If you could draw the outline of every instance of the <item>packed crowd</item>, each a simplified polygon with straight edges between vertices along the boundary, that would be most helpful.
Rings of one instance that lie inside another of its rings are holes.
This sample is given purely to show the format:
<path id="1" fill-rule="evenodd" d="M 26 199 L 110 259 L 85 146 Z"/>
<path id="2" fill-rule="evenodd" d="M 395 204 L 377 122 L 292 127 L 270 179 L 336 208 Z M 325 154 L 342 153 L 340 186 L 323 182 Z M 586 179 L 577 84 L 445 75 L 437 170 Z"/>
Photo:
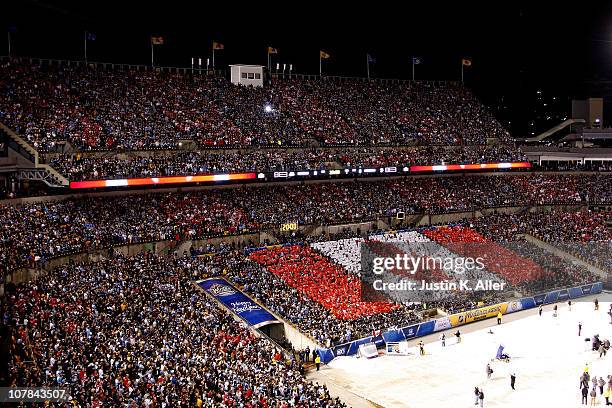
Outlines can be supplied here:
<path id="1" fill-rule="evenodd" d="M 550 273 L 544 275 L 536 282 L 530 283 L 528 287 L 531 293 L 538 291 L 541 292 L 554 288 L 569 287 L 582 284 L 595 282 L 602 279 L 589 271 L 585 266 L 568 261 L 557 255 L 548 251 L 542 250 L 542 248 L 524 239 L 517 238 L 516 240 L 505 244 L 504 247 L 519 255 L 525 259 L 531 259 L 538 265 Z"/>
<path id="2" fill-rule="evenodd" d="M 588 197 L 590 202 L 608 203 L 612 196 L 612 178 L 606 175 L 568 176 L 531 175 L 527 176 L 497 177 L 478 176 L 474 177 L 410 178 L 372 182 L 296 185 L 281 188 L 275 187 L 267 189 L 266 200 L 261 202 L 256 194 L 248 196 L 243 203 L 248 209 L 253 209 L 263 224 L 276 225 L 292 218 L 302 224 L 320 223 L 331 224 L 346 221 L 360 221 L 395 215 L 399 212 L 410 214 L 458 212 L 467 212 L 487 207 L 524 206 L 547 204 L 571 204 L 582 203 Z M 271 192 L 283 192 L 278 195 Z"/>
<path id="3" fill-rule="evenodd" d="M 283 359 L 281 351 L 265 338 L 257 338 L 188 282 L 201 272 L 194 264 L 198 261 L 166 258 L 145 254 L 129 258 L 118 257 L 88 264 L 67 264 L 36 280 L 10 290 L 2 305 L 4 341 L 8 342 L 8 353 L 2 364 L 8 364 L 9 386 L 66 387 L 70 396 L 70 406 L 91 407 L 113 406 L 174 407 L 282 407 L 297 406 L 320 407 L 344 407 L 343 403 L 331 397 L 325 386 L 306 381 L 297 362 Z"/>
<path id="4" fill-rule="evenodd" d="M 533 168 L 548 171 L 599 171 L 603 172 L 608 171 L 612 171 L 612 161 L 600 161 L 585 161 L 583 164 L 576 161 L 543 161 L 539 164 L 535 164 Z"/>
<path id="5" fill-rule="evenodd" d="M 198 194 L 149 194 L 138 196 L 72 199 L 46 203 L 42 202 L 16 206 L 0 206 L 0 264 L 5 272 L 20 266 L 42 264 L 48 259 L 66 254 L 110 247 L 114 245 L 127 245 L 152 241 L 177 240 L 244 233 L 256 228 L 234 197 L 220 192 L 214 195 Z"/>
<path id="6" fill-rule="evenodd" d="M 397 305 L 387 302 L 363 302 L 361 283 L 357 276 L 348 272 L 342 267 L 332 262 L 309 247 L 298 245 L 291 245 L 253 252 L 251 259 L 264 267 L 303 295 L 317 302 L 330 311 L 337 318 L 343 320 L 351 320 L 357 317 L 389 312 L 396 309 Z"/>
<path id="7" fill-rule="evenodd" d="M 612 219 L 612 214 L 608 212 L 580 211 L 562 211 L 557 210 L 543 213 L 531 213 L 501 214 L 480 218 L 472 221 L 475 227 L 484 234 L 496 240 L 516 240 L 516 236 L 520 234 L 529 234 L 545 241 L 591 264 L 599 267 L 608 272 L 612 271 L 612 235 L 609 224 Z"/>
<path id="8" fill-rule="evenodd" d="M 392 166 L 401 167 L 415 165 L 432 165 L 444 163 L 464 164 L 473 163 L 522 161 L 526 159 L 520 151 L 505 145 L 450 147 L 437 146 L 423 147 L 407 147 L 399 149 L 378 148 L 324 149 L 252 149 L 239 151 L 212 150 L 147 152 L 142 154 L 134 153 L 123 153 L 111 156 L 99 153 L 49 154 L 48 163 L 71 180 L 105 179 L 137 177 L 150 177 L 256 171 L 291 171 L 329 169 L 340 167 L 373 168 Z"/>
<path id="9" fill-rule="evenodd" d="M 154 193 L 115 197 L 94 197 L 8 206 L 0 206 L 0 264 L 4 270 L 12 270 L 19 266 L 30 264 L 63 254 L 118 245 L 161 240 L 177 240 L 242 233 L 274 228 L 289 221 L 305 224 L 328 224 L 370 220 L 380 217 L 390 217 L 401 211 L 415 214 L 460 211 L 471 211 L 486 207 L 521 206 L 548 204 L 583 203 L 587 196 L 591 202 L 609 203 L 612 196 L 612 178 L 605 175 L 581 175 L 569 176 L 530 175 L 526 176 L 486 176 L 431 178 L 409 178 L 383 181 L 311 184 L 283 186 L 245 187 L 207 190 L 189 193 Z M 551 225 L 559 224 L 551 219 Z"/>
<path id="10" fill-rule="evenodd" d="M 424 234 L 442 244 L 459 255 L 483 258 L 483 263 L 487 269 L 500 275 L 524 294 L 533 294 L 561 287 L 565 287 L 594 282 L 598 280 L 586 267 L 570 262 L 528 241 L 516 233 L 511 233 L 507 230 L 500 236 L 482 227 L 491 221 L 493 217 L 481 217 L 473 221 L 479 228 L 480 232 L 467 226 L 459 225 L 448 227 L 440 227 L 424 230 Z"/>
<path id="11" fill-rule="evenodd" d="M 526 157 L 520 150 L 509 145 L 500 144 L 487 146 L 469 146 L 453 147 L 432 145 L 432 146 L 409 147 L 402 149 L 379 149 L 371 147 L 367 147 L 345 150 L 339 154 L 339 162 L 345 167 L 374 167 L 424 165 L 453 164 L 490 163 L 525 161 Z"/>
<path id="12" fill-rule="evenodd" d="M 380 310 L 375 313 L 354 314 L 351 318 L 338 318 L 333 309 L 325 307 L 320 300 L 305 292 L 297 285 L 292 286 L 283 278 L 271 272 L 257 262 L 245 257 L 236 251 L 223 251 L 214 257 L 202 258 L 197 261 L 198 276 L 212 276 L 223 275 L 246 292 L 263 303 L 267 308 L 296 325 L 302 332 L 308 334 L 319 343 L 327 346 L 346 342 L 366 336 L 377 330 L 383 330 L 398 324 L 409 324 L 421 320 L 419 312 L 420 305 L 406 306 L 393 305 L 388 311 Z M 320 286 L 316 284 L 315 291 Z"/>
<path id="13" fill-rule="evenodd" d="M 309 244 L 310 246 L 340 266 L 350 274 L 363 277 L 362 260 L 366 260 L 372 257 L 394 257 L 398 255 L 410 254 L 414 256 L 424 257 L 428 256 L 444 259 L 454 259 L 458 256 L 443 246 L 436 243 L 420 232 L 415 230 L 406 231 L 374 232 L 365 237 L 323 240 Z M 477 291 L 470 293 L 461 293 L 445 291 L 420 291 L 401 293 L 386 292 L 383 299 L 395 301 L 404 305 L 414 303 L 421 304 L 424 309 L 441 308 L 450 313 L 471 308 L 479 302 L 485 301 L 490 302 L 494 300 L 481 291 Z M 427 268 L 419 267 L 414 270 L 414 274 L 407 275 L 405 271 L 392 269 L 387 272 L 404 279 L 417 282 L 423 280 L 430 282 L 468 280 L 471 284 L 477 279 L 487 279 L 498 282 L 503 280 L 487 271 L 468 270 L 439 265 L 433 265 Z M 376 294 L 362 292 L 362 297 L 367 300 L 376 299 Z"/>
<path id="14" fill-rule="evenodd" d="M 81 154 L 65 155 L 58 155 L 49 160 L 49 164 L 71 180 L 106 179 L 140 177 L 152 177 L 182 175 L 211 174 L 238 172 L 273 171 L 280 170 L 316 170 L 330 167 L 327 163 L 334 163 L 337 158 L 337 153 L 330 150 L 311 149 L 303 150 L 257 150 L 224 152 L 220 151 L 189 151 L 171 152 L 147 155 L 125 154 L 108 157 L 85 156 Z"/>
<path id="15" fill-rule="evenodd" d="M 487 239 L 473 229 L 460 225 L 455 226 L 445 226 L 424 230 L 424 235 L 448 248 L 453 252 L 464 257 L 482 258 L 486 268 L 501 275 L 511 284 L 518 285 L 546 279 L 547 271 L 533 261 L 519 257 L 513 252 Z"/>
<path id="16" fill-rule="evenodd" d="M 485 145 L 488 139 L 497 139 L 505 143 L 510 143 L 510 136 L 468 89 L 457 83 L 388 83 L 379 81 L 287 80 L 273 80 L 261 88 L 235 86 L 225 79 L 215 76 L 185 75 L 135 70 L 115 71 L 88 67 L 33 65 L 13 61 L 0 66 L 0 120 L 25 138 L 38 150 L 53 151 L 60 142 L 69 142 L 79 150 L 124 148 L 131 150 L 173 148 L 182 140 L 192 139 L 204 146 L 241 146 L 264 145 L 284 146 L 307 145 L 313 140 L 329 145 L 430 144 L 457 145 Z"/>

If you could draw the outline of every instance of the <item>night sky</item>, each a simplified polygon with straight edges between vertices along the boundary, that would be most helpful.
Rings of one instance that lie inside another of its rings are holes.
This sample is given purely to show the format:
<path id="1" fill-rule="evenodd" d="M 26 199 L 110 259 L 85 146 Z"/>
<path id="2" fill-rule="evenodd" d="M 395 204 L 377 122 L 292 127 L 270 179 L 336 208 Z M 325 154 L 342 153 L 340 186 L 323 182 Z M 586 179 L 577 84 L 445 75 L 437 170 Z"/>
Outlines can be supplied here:
<path id="1" fill-rule="evenodd" d="M 460 79 L 460 57 L 470 56 L 474 64 L 466 73 L 466 82 L 508 127 L 515 136 L 520 137 L 549 124 L 534 119 L 551 116 L 551 124 L 558 123 L 562 115 L 569 113 L 571 97 L 607 96 L 598 85 L 600 80 L 612 80 L 612 3 L 578 2 L 569 7 L 557 2 L 511 2 L 449 3 L 429 1 L 420 6 L 411 2 L 353 2 L 340 5 L 330 2 L 249 2 L 209 1 L 134 2 L 130 1 L 74 2 L 24 0 L 1 5 L 0 22 L 5 32 L 11 27 L 17 28 L 12 35 L 13 55 L 68 59 L 83 59 L 83 30 L 95 33 L 97 41 L 88 43 L 89 60 L 148 65 L 150 60 L 149 35 L 163 36 L 166 44 L 156 48 L 156 63 L 166 66 L 189 66 L 192 56 L 209 57 L 212 40 L 224 43 L 226 50 L 216 53 L 217 67 L 233 63 L 266 64 L 266 46 L 272 46 L 280 50 L 273 62 L 292 63 L 298 73 L 318 73 L 318 51 L 323 48 L 333 57 L 324 64 L 324 72 L 330 75 L 365 76 L 366 53 L 370 53 L 377 61 L 370 69 L 373 77 L 411 78 L 411 56 L 421 56 L 424 64 L 417 66 L 417 79 Z M 0 43 L 0 53 L 6 55 L 7 45 L 5 40 Z"/>

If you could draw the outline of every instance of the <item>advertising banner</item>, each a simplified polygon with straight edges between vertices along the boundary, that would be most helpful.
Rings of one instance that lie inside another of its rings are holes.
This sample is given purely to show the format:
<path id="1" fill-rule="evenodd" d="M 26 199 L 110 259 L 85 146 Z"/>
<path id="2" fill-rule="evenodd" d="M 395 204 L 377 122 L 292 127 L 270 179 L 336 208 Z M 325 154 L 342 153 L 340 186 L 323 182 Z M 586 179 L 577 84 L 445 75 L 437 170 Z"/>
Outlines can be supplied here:
<path id="1" fill-rule="evenodd" d="M 372 337 L 371 340 L 376 346 L 377 347 L 384 347 L 385 341 L 382 335 L 375 336 Z"/>
<path id="2" fill-rule="evenodd" d="M 335 357 L 333 351 L 329 349 L 317 348 L 317 351 L 320 357 L 322 362 L 325 364 L 331 361 Z"/>
<path id="3" fill-rule="evenodd" d="M 569 298 L 569 293 L 567 289 L 563 289 L 565 290 L 560 290 L 558 293 L 558 301 L 567 301 Z"/>
<path id="4" fill-rule="evenodd" d="M 501 303 L 493 305 L 472 310 L 455 314 L 450 316 L 451 325 L 454 327 L 468 323 L 492 317 L 494 317 L 501 311 L 502 314 L 506 313 L 508 303 Z"/>
<path id="5" fill-rule="evenodd" d="M 382 334 L 383 338 L 386 343 L 392 342 L 400 342 L 405 340 L 406 338 L 403 332 L 400 328 L 396 330 L 392 330 L 385 332 Z"/>
<path id="6" fill-rule="evenodd" d="M 335 347 L 333 348 L 333 352 L 334 356 L 347 356 L 349 351 L 350 345 L 352 343 L 347 343 Z"/>
<path id="7" fill-rule="evenodd" d="M 451 328 L 451 324 L 450 319 L 448 316 L 446 316 L 435 320 L 435 324 L 434 329 L 435 332 L 448 329 Z"/>
<path id="8" fill-rule="evenodd" d="M 545 296 L 544 303 L 547 304 L 554 303 L 558 301 L 559 296 L 559 292 L 557 291 L 552 291 L 554 292 L 550 292 Z"/>
<path id="9" fill-rule="evenodd" d="M 580 294 L 577 293 L 575 297 L 584 296 L 589 295 L 590 294 L 592 290 L 594 285 L 585 285 L 578 289 L 580 289 Z M 601 290 L 600 288 L 599 293 Z"/>
<path id="10" fill-rule="evenodd" d="M 536 303 L 534 299 L 535 298 L 521 298 L 520 301 L 522 309 L 528 309 L 536 307 Z"/>
<path id="11" fill-rule="evenodd" d="M 519 311 L 523 309 L 523 305 L 520 299 L 515 301 L 512 301 L 508 302 L 505 314 L 516 312 Z"/>
<path id="12" fill-rule="evenodd" d="M 533 298 L 534 301 L 536 306 L 542 305 L 544 302 L 546 298 L 546 294 L 538 294 L 540 295 L 535 295 Z"/>
<path id="13" fill-rule="evenodd" d="M 417 324 L 402 329 L 404 335 L 406 339 L 410 339 L 411 338 L 416 337 L 419 324 Z"/>
<path id="14" fill-rule="evenodd" d="M 218 278 L 214 278 L 196 282 L 197 284 L 227 307 L 234 313 L 244 319 L 247 323 L 256 328 L 273 323 L 280 323 L 273 315 L 256 303 L 243 293 L 230 284 L 224 279 Z"/>
<path id="15" fill-rule="evenodd" d="M 358 340 L 354 341 L 350 343 L 348 353 L 347 355 L 353 355 L 357 353 L 360 345 L 370 343 L 372 342 L 372 337 L 368 337 Z"/>
<path id="16" fill-rule="evenodd" d="M 424 336 L 433 333 L 435 325 L 435 321 L 426 321 L 428 322 L 421 323 L 418 328 L 417 333 L 417 337 Z"/>

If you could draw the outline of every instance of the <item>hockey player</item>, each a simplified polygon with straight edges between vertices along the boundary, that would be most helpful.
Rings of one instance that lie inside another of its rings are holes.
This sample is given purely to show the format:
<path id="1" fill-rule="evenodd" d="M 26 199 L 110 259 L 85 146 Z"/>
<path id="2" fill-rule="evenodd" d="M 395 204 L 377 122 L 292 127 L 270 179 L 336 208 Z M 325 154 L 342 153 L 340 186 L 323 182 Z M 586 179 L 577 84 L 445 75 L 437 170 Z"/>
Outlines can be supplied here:
<path id="1" fill-rule="evenodd" d="M 538 312 L 539 316 L 542 316 L 543 310 L 543 306 L 541 305 L 540 304 Z"/>
<path id="2" fill-rule="evenodd" d="M 456 331 L 455 335 L 457 339 L 457 344 L 460 343 L 461 343 L 461 334 L 459 330 L 457 330 L 457 333 Z"/>
<path id="3" fill-rule="evenodd" d="M 596 311 L 600 310 L 599 309 L 599 303 L 598 298 L 595 298 L 594 302 L 595 310 Z"/>
<path id="4" fill-rule="evenodd" d="M 502 321 L 502 315 L 501 310 L 499 313 L 498 311 L 497 318 L 497 324 L 500 325 L 501 325 Z"/>
<path id="5" fill-rule="evenodd" d="M 601 342 L 598 334 L 596 334 L 593 336 L 592 345 L 592 351 L 598 351 Z"/>
<path id="6" fill-rule="evenodd" d="M 422 340 L 418 342 L 419 347 L 420 355 L 423 356 L 425 355 L 424 344 Z"/>
<path id="7" fill-rule="evenodd" d="M 583 372 L 580 378 L 579 388 L 586 387 L 588 388 L 590 378 L 588 372 Z"/>
<path id="8" fill-rule="evenodd" d="M 480 391 L 478 387 L 475 387 L 474 392 L 475 397 L 475 401 L 474 405 L 478 405 Z"/>
<path id="9" fill-rule="evenodd" d="M 578 325 L 578 336 L 581 336 L 582 322 L 579 322 Z"/>
<path id="10" fill-rule="evenodd" d="M 486 374 L 488 379 L 490 379 L 493 372 L 492 367 L 491 369 L 490 364 L 487 364 L 486 369 Z"/>
<path id="11" fill-rule="evenodd" d="M 588 403 L 588 386 L 585 386 L 583 383 L 581 391 L 582 398 L 581 402 L 583 405 L 587 405 Z"/>
<path id="12" fill-rule="evenodd" d="M 445 347 L 445 335 L 443 332 L 442 335 L 440 337 L 442 347 Z"/>
<path id="13" fill-rule="evenodd" d="M 510 384 L 512 389 L 515 390 L 516 373 L 514 372 L 512 372 L 510 376 Z"/>
<path id="14" fill-rule="evenodd" d="M 556 303 L 553 308 L 553 317 L 557 317 L 557 313 L 558 307 Z"/>
<path id="15" fill-rule="evenodd" d="M 571 300 L 568 300 L 568 311 L 572 311 L 571 310 L 572 303 Z"/>

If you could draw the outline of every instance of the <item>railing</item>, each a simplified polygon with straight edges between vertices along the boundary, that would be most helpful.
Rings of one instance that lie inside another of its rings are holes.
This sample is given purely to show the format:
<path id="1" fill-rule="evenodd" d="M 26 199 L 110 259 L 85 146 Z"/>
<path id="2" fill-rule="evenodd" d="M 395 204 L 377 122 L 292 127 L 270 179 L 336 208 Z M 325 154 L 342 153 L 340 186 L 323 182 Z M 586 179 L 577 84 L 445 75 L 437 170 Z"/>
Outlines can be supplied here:
<path id="1" fill-rule="evenodd" d="M 146 72 L 161 72 L 183 74 L 215 75 L 222 76 L 229 74 L 227 69 L 203 69 L 194 67 L 162 66 L 154 66 L 138 64 L 131 64 L 104 62 L 77 60 L 51 59 L 34 57 L 16 57 L 0 56 L 0 63 L 5 64 L 11 61 L 26 62 L 42 66 L 90 67 L 98 69 L 111 70 L 130 70 Z M 442 86 L 451 84 L 456 85 L 461 85 L 460 81 L 452 80 L 417 80 L 393 78 L 371 78 L 352 76 L 325 75 L 296 73 L 289 73 L 269 72 L 269 77 L 273 79 L 321 80 L 338 82 L 349 81 L 378 82 L 394 84 L 403 83 L 423 83 L 438 86 Z"/>
<path id="2" fill-rule="evenodd" d="M 9 147 L 33 163 L 33 169 L 43 169 L 58 183 L 63 186 L 69 186 L 69 180 L 47 164 L 42 164 L 37 150 L 33 148 L 30 144 L 9 128 L 0 122 L 0 132 L 5 133 L 8 137 L 8 141 Z"/>
<path id="3" fill-rule="evenodd" d="M 83 68 L 88 67 L 111 71 L 131 71 L 154 72 L 160 72 L 182 74 L 192 74 L 196 73 L 204 75 L 225 75 L 228 71 L 224 69 L 211 70 L 211 69 L 206 70 L 184 67 L 170 67 L 152 66 L 133 64 L 128 64 L 101 62 L 78 60 L 72 60 L 50 59 L 31 57 L 16 57 L 0 56 L 0 63 L 5 64 L 13 61 L 22 62 L 26 62 L 32 65 L 66 67 L 79 67 Z"/>

